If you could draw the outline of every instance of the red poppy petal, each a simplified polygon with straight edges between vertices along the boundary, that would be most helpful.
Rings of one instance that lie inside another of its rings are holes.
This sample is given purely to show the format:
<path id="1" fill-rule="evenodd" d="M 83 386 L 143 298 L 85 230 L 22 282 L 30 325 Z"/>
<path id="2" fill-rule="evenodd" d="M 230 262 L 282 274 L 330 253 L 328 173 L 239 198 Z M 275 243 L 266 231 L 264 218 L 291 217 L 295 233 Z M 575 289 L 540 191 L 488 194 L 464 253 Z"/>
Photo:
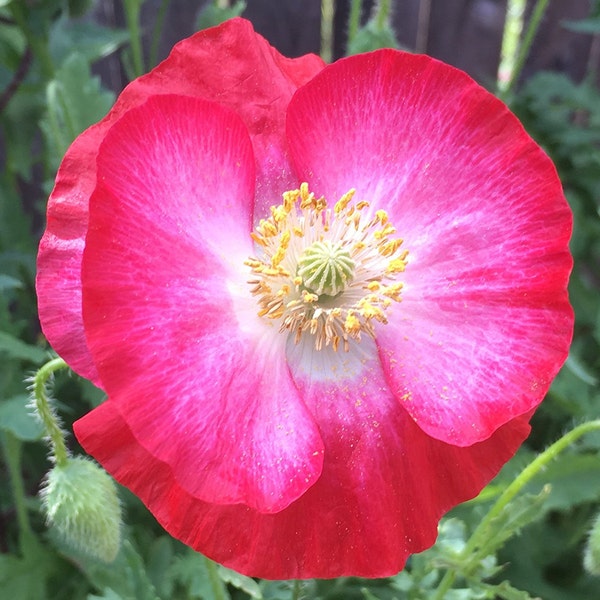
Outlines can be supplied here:
<path id="1" fill-rule="evenodd" d="M 88 218 L 88 202 L 96 181 L 96 152 L 107 130 L 124 112 L 155 94 L 172 93 L 195 96 L 218 102 L 230 107 L 240 115 L 250 131 L 258 167 L 256 191 L 261 215 L 267 206 L 278 201 L 281 191 L 293 187 L 283 134 L 285 110 L 294 90 L 323 68 L 324 63 L 313 54 L 293 59 L 283 57 L 253 30 L 251 23 L 242 19 L 233 19 L 217 27 L 200 32 L 178 44 L 169 57 L 150 73 L 132 82 L 119 97 L 113 109 L 105 119 L 79 136 L 67 152 L 57 175 L 56 184 L 48 203 L 47 228 L 40 244 L 36 287 L 42 328 L 50 343 L 75 371 L 99 385 L 99 379 L 86 345 L 81 314 L 81 263 Z"/>
<path id="2" fill-rule="evenodd" d="M 108 401 L 76 423 L 75 431 L 84 448 L 98 459 L 107 470 L 142 499 L 160 522 L 171 534 L 217 561 L 247 575 L 272 579 L 346 576 L 382 577 L 395 574 L 402 568 L 409 554 L 423 550 L 435 541 L 439 517 L 451 507 L 477 494 L 512 455 L 528 434 L 527 418 L 519 418 L 498 429 L 488 440 L 467 448 L 452 446 L 429 437 L 419 429 L 390 394 L 380 387 L 381 373 L 376 361 L 371 361 L 360 376 L 341 385 L 335 382 L 316 384 L 298 374 L 298 380 L 312 408 L 317 412 L 326 447 L 323 475 L 302 497 L 277 514 L 265 515 L 242 505 L 224 506 L 202 502 L 188 493 L 176 480 L 170 468 L 141 446 L 131 432 L 114 402 Z"/>
<path id="3" fill-rule="evenodd" d="M 247 287 L 243 263 L 252 249 L 250 234 L 254 178 L 253 153 L 244 124 L 233 112 L 203 100 L 179 96 L 157 96 L 126 113 L 108 132 L 98 154 L 98 186 L 90 200 L 90 222 L 83 262 L 83 313 L 88 345 L 99 371 L 103 387 L 118 406 L 140 444 L 170 466 L 179 484 L 194 496 L 220 503 L 244 503 L 265 511 L 280 510 L 304 492 L 321 473 L 322 445 L 317 428 L 303 404 L 289 374 L 282 349 L 267 337 Z"/>
<path id="4" fill-rule="evenodd" d="M 279 202 L 282 192 L 298 185 L 289 164 L 285 138 L 285 114 L 289 102 L 296 89 L 308 81 L 325 66 L 318 56 L 310 54 L 294 59 L 285 58 L 263 38 L 255 33 L 250 22 L 243 19 L 233 19 L 217 27 L 205 30 L 181 42 L 174 47 L 169 57 L 148 76 L 138 79 L 136 93 L 146 96 L 168 92 L 172 93 L 197 95 L 232 108 L 242 118 L 250 133 L 257 162 L 256 214 L 262 218 L 271 205 Z"/>
<path id="5" fill-rule="evenodd" d="M 74 371 L 100 386 L 98 373 L 86 346 L 81 313 L 81 261 L 88 224 L 88 198 L 95 184 L 95 163 L 92 169 L 87 168 L 90 162 L 95 160 L 95 153 L 102 136 L 102 129 L 93 126 L 83 135 L 77 138 L 68 151 L 58 171 L 56 183 L 48 204 L 46 229 L 40 242 L 37 263 L 36 288 L 40 323 L 44 334 L 56 352 L 66 360 Z"/>
<path id="6" fill-rule="evenodd" d="M 487 438 L 499 426 L 537 406 L 567 355 L 573 326 L 573 316 L 565 288 L 572 264 L 568 249 L 572 218 L 552 163 L 503 104 L 460 71 L 427 57 L 387 50 L 349 58 L 332 65 L 298 91 L 289 107 L 288 125 L 291 153 L 301 177 L 309 181 L 314 191 L 335 199 L 354 186 L 358 199 L 372 200 L 373 208 L 386 209 L 409 253 L 401 305 L 390 309 L 390 324 L 378 327 L 377 338 L 390 387 L 423 430 L 442 441 L 465 446 Z"/>

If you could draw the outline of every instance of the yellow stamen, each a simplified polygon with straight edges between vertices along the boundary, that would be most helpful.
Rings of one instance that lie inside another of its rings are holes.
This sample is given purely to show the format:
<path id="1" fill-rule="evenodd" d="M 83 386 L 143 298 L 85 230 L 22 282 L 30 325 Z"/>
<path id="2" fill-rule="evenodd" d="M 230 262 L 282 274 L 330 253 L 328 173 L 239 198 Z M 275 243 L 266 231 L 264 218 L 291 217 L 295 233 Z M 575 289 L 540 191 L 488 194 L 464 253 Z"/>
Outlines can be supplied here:
<path id="1" fill-rule="evenodd" d="M 339 199 L 334 206 L 334 211 L 336 215 L 340 213 L 345 209 L 352 199 L 355 193 L 355 189 L 351 189 Z"/>
<path id="2" fill-rule="evenodd" d="M 250 290 L 257 300 L 259 317 L 279 322 L 280 331 L 291 335 L 296 344 L 307 336 L 312 338 L 316 352 L 326 347 L 348 351 L 353 343 L 359 343 L 363 334 L 372 337 L 376 335 L 375 327 L 388 322 L 386 313 L 401 301 L 402 283 L 396 278 L 406 269 L 408 252 L 401 249 L 402 239 L 390 237 L 396 232 L 385 210 L 376 210 L 373 216 L 366 217 L 363 211 L 371 205 L 365 200 L 354 203 L 355 189 L 349 190 L 330 208 L 324 197 L 317 197 L 304 182 L 298 189 L 284 192 L 281 205 L 271 206 L 269 218 L 261 220 L 251 235 L 261 255 L 244 261 L 254 275 L 249 281 Z"/>

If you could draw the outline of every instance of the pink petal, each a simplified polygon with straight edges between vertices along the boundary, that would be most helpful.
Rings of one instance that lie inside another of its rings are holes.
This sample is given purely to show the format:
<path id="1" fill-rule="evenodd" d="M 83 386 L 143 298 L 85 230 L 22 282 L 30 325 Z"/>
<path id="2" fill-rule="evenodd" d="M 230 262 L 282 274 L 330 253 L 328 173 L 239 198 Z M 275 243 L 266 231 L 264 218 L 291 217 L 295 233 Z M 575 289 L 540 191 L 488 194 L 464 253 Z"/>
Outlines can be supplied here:
<path id="1" fill-rule="evenodd" d="M 304 495 L 279 513 L 266 515 L 244 505 L 224 506 L 199 501 L 179 484 L 170 467 L 140 445 L 122 417 L 116 402 L 108 401 L 74 424 L 79 441 L 122 483 L 138 494 L 168 532 L 220 563 L 251 576 L 275 579 L 346 576 L 385 577 L 399 572 L 410 553 L 422 551 L 435 541 L 439 517 L 454 505 L 476 495 L 508 459 L 529 433 L 526 417 L 517 419 L 500 428 L 487 440 L 466 449 L 448 445 L 425 435 L 386 389 L 377 361 L 370 360 L 355 379 L 324 378 L 316 384 L 309 373 L 296 372 L 297 380 L 317 420 L 325 442 L 325 460 L 321 477 Z"/>
<path id="2" fill-rule="evenodd" d="M 83 316 L 88 345 L 100 375 L 102 385 L 119 409 L 139 443 L 171 468 L 178 484 L 195 497 L 224 504 L 241 502 L 266 512 L 280 510 L 301 495 L 320 476 L 323 448 L 317 428 L 301 400 L 289 374 L 279 338 L 260 321 L 249 292 L 243 262 L 252 251 L 251 230 L 254 171 L 252 147 L 244 125 L 237 115 L 213 103 L 186 96 L 156 96 L 125 114 L 108 132 L 98 154 L 98 185 L 90 201 L 90 221 L 83 262 Z"/>
<path id="3" fill-rule="evenodd" d="M 81 313 L 81 263 L 88 223 L 88 198 L 95 184 L 95 163 L 91 169 L 80 157 L 86 157 L 93 162 L 101 131 L 98 127 L 93 127 L 76 139 L 65 156 L 58 172 L 55 186 L 48 204 L 46 229 L 40 242 L 37 262 L 36 289 L 38 300 L 38 313 L 43 332 L 55 351 L 65 359 L 73 370 L 94 383 L 100 385 L 98 373 L 86 346 Z"/>
<path id="4" fill-rule="evenodd" d="M 282 56 L 263 38 L 255 33 L 250 22 L 234 18 L 218 27 L 203 31 L 179 43 L 168 58 L 150 73 L 132 82 L 119 97 L 113 109 L 105 119 L 82 134 L 69 149 L 58 172 L 56 184 L 48 203 L 47 228 L 40 243 L 36 286 L 42 330 L 53 348 L 81 375 L 99 384 L 98 375 L 86 345 L 81 314 L 81 262 L 87 228 L 88 202 L 96 181 L 96 153 L 108 129 L 124 112 L 156 94 L 172 93 L 199 97 L 225 104 L 238 113 L 250 131 L 258 168 L 256 192 L 261 214 L 271 204 L 278 200 L 282 191 L 293 186 L 283 132 L 285 109 L 294 91 L 323 68 L 323 62 L 313 54 L 290 60 Z"/>
<path id="5" fill-rule="evenodd" d="M 391 389 L 423 430 L 437 439 L 459 445 L 470 445 L 491 435 L 498 427 L 538 405 L 568 353 L 574 321 L 566 289 L 572 262 L 568 248 L 572 217 L 552 163 L 503 104 L 460 71 L 427 57 L 387 50 L 345 59 L 329 67 L 298 91 L 288 109 L 288 125 L 291 153 L 301 178 L 309 181 L 315 192 L 335 199 L 354 186 L 359 200 L 370 200 L 375 208 L 385 208 L 409 252 L 401 305 L 390 310 L 390 323 L 376 330 L 381 359 Z"/>
<path id="6" fill-rule="evenodd" d="M 251 22 L 241 19 L 233 19 L 213 28 L 203 31 L 177 44 L 167 59 L 148 75 L 137 80 L 135 94 L 147 97 L 155 94 L 172 93 L 196 95 L 226 105 L 240 115 L 250 133 L 257 162 L 257 215 L 262 216 L 269 206 L 279 201 L 282 192 L 297 185 L 288 160 L 285 136 L 285 112 L 289 102 L 296 89 L 308 81 L 324 67 L 323 61 L 314 54 L 292 59 L 284 57 L 263 38 L 254 32 Z"/>

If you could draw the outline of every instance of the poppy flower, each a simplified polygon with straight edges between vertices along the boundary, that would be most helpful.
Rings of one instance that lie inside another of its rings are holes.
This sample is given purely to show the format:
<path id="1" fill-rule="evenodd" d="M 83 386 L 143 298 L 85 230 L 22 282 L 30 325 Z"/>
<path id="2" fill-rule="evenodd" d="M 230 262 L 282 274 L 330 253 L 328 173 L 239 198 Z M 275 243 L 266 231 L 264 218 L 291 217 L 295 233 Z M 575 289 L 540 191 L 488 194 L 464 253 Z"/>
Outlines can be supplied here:
<path id="1" fill-rule="evenodd" d="M 399 572 L 409 555 L 433 544 L 440 517 L 453 506 L 478 494 L 527 437 L 531 416 L 566 357 L 574 321 L 566 290 L 571 261 L 568 246 L 572 220 L 554 166 L 503 104 L 460 71 L 428 57 L 387 50 L 349 57 L 326 67 L 315 55 L 285 59 L 240 18 L 182 40 L 162 64 L 124 89 L 110 115 L 77 138 L 63 159 L 49 203 L 47 229 L 40 245 L 37 286 L 42 327 L 51 344 L 76 371 L 105 390 L 108 399 L 74 424 L 79 441 L 115 478 L 139 496 L 169 533 L 211 558 L 245 574 L 269 579 L 350 576 L 381 577 Z"/>

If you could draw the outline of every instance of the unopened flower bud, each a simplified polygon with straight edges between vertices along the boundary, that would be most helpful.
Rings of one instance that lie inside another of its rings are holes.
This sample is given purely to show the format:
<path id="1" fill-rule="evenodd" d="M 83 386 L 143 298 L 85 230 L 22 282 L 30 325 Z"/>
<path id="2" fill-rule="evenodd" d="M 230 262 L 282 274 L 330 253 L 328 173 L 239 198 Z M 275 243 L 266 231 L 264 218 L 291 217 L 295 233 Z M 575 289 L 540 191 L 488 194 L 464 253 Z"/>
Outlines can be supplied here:
<path id="1" fill-rule="evenodd" d="M 600 513 L 595 519 L 591 529 L 589 535 L 584 551 L 584 568 L 591 574 L 596 575 L 600 575 Z"/>
<path id="2" fill-rule="evenodd" d="M 114 560 L 119 550 L 121 530 L 121 510 L 114 481 L 102 468 L 95 463 L 83 457 L 68 458 L 64 465 L 55 465 L 48 474 L 41 495 L 42 503 L 46 513 L 48 522 L 70 546 L 92 557 L 107 562 Z"/>

